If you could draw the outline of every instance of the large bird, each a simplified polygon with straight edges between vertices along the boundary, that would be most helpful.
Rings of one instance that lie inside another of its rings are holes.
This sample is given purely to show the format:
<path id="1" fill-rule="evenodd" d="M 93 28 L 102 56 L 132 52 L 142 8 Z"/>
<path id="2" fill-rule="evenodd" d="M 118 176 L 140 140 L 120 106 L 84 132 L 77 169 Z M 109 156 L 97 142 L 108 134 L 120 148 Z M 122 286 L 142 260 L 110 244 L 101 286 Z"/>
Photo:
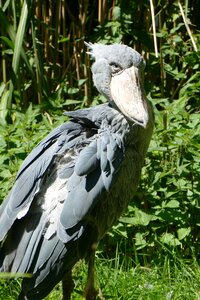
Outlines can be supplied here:
<path id="1" fill-rule="evenodd" d="M 2 243 L 0 251 L 0 272 L 28 273 L 33 275 L 23 279 L 22 290 L 18 299 L 35 300 L 43 299 L 66 274 L 70 274 L 72 268 L 80 258 L 89 258 L 89 272 L 86 293 L 86 299 L 94 299 L 93 274 L 94 252 L 99 241 L 117 220 L 132 198 L 137 188 L 144 159 L 151 138 L 153 127 L 153 115 L 151 107 L 146 98 L 143 83 L 144 60 L 140 54 L 128 46 L 120 44 L 108 45 L 88 43 L 87 46 L 94 61 L 92 67 L 93 81 L 99 92 L 105 96 L 108 102 L 97 106 L 66 113 L 70 120 L 55 129 L 33 149 L 23 163 L 17 175 L 14 186 L 0 208 L 0 239 Z"/>

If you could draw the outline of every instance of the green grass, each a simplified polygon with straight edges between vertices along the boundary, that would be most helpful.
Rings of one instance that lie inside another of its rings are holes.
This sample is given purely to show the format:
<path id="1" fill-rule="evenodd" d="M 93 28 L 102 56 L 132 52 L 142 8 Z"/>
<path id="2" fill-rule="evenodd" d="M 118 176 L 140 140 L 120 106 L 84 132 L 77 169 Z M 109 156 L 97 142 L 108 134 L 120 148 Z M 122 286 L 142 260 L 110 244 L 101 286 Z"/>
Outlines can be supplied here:
<path id="1" fill-rule="evenodd" d="M 200 270 L 199 266 L 195 260 L 189 261 L 180 260 L 166 256 L 164 262 L 145 266 L 138 265 L 134 267 L 134 263 L 132 259 L 125 259 L 122 254 L 113 259 L 96 258 L 96 287 L 101 289 L 102 294 L 106 300 L 166 300 L 196 300 L 200 299 Z M 79 262 L 74 269 L 74 280 L 75 286 L 72 298 L 74 300 L 83 300 L 83 292 L 86 280 L 87 270 L 85 263 Z M 15 280 L 8 284 L 3 280 L 1 280 L 0 289 L 0 300 L 15 300 L 20 288 L 20 280 Z M 62 300 L 62 295 L 61 284 L 58 284 L 55 288 L 45 300 Z"/>

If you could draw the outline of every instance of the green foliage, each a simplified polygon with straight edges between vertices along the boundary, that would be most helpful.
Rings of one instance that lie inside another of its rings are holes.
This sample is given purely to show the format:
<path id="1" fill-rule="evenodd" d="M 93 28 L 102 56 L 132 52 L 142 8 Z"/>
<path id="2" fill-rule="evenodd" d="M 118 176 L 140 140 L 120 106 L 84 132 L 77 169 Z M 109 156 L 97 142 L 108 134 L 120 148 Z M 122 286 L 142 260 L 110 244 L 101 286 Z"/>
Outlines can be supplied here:
<path id="1" fill-rule="evenodd" d="M 14 182 L 16 174 L 21 164 L 25 158 L 42 138 L 44 138 L 54 127 L 68 119 L 64 116 L 56 116 L 54 111 L 54 117 L 51 117 L 47 112 L 41 113 L 41 109 L 39 107 L 33 108 L 31 104 L 28 109 L 24 112 L 14 109 L 12 115 L 12 121 L 9 125 L 4 123 L 0 124 L 0 177 L 1 185 L 0 202 L 2 201 L 12 186 Z"/>

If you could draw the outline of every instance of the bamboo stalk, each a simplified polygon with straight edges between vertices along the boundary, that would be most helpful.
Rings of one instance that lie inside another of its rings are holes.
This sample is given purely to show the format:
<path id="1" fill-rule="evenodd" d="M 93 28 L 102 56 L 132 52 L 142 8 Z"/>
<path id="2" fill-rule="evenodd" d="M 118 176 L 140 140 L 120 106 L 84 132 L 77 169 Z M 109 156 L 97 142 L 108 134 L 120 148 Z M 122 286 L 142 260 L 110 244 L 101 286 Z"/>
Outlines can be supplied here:
<path id="1" fill-rule="evenodd" d="M 38 103 L 40 104 L 42 101 L 42 84 L 40 70 L 40 65 L 38 55 L 38 51 L 36 43 L 36 39 L 35 30 L 33 23 L 31 21 L 32 31 L 32 36 L 34 52 L 34 56 L 36 68 L 36 75 L 37 85 L 37 89 Z"/>
<path id="2" fill-rule="evenodd" d="M 2 74 L 3 82 L 6 83 L 7 82 L 6 67 L 6 61 L 4 53 L 2 56 Z M 2 45 L 2 51 L 3 49 L 3 43 Z"/>
<path id="3" fill-rule="evenodd" d="M 189 26 L 185 15 L 184 12 L 183 8 L 179 0 L 178 3 L 182 17 L 187 31 L 192 43 L 193 47 L 196 53 L 197 51 L 198 53 L 198 49 L 193 37 Z"/>
<path id="4" fill-rule="evenodd" d="M 3 52 L 4 48 L 4 44 L 2 43 L 1 43 L 0 44 L 2 48 L 2 78 L 4 83 L 6 83 L 7 79 L 6 72 L 6 63 L 5 56 Z M 2 1 L 0 0 L 0 8 L 2 8 Z"/>
<path id="5" fill-rule="evenodd" d="M 61 16 L 62 18 L 61 11 L 61 0 L 60 0 L 58 1 L 57 1 L 55 5 L 56 5 L 56 10 L 55 12 L 56 16 L 52 16 L 52 19 L 55 18 L 55 24 L 54 29 L 55 27 L 54 38 L 54 50 L 54 63 L 53 61 L 54 66 L 53 70 L 56 77 L 57 75 L 60 79 L 60 71 L 59 54 L 59 42 L 58 44 L 59 37 L 61 33 Z M 58 67 L 59 64 L 59 69 Z M 52 77 L 53 79 L 53 76 Z"/>
<path id="6" fill-rule="evenodd" d="M 158 56 L 158 49 L 157 44 L 156 33 L 155 18 L 154 9 L 153 0 L 150 0 L 150 5 L 152 20 L 153 35 L 154 45 L 156 59 Z"/>
<path id="7" fill-rule="evenodd" d="M 13 20 L 13 26 L 16 33 L 17 30 L 17 24 L 16 9 L 16 1 L 14 0 L 12 2 L 12 6 Z"/>
<path id="8" fill-rule="evenodd" d="M 61 11 L 62 27 L 62 31 L 63 37 L 66 37 L 66 16 L 65 1 L 63 0 L 61 2 Z M 62 69 L 61 71 L 63 77 L 63 75 L 64 71 L 66 67 L 67 61 L 67 56 L 66 43 L 63 42 L 62 45 Z"/>
<path id="9" fill-rule="evenodd" d="M 166 79 L 166 74 L 164 68 L 164 62 L 162 46 L 162 38 L 160 38 L 160 86 L 161 94 L 161 98 L 164 98 L 164 94 Z M 161 20 L 162 16 L 160 12 L 159 17 L 159 29 L 163 28 L 162 27 L 162 18 Z"/>
<path id="10" fill-rule="evenodd" d="M 79 37 L 83 37 L 85 36 L 85 32 L 87 16 L 89 2 L 88 0 L 86 1 L 80 0 L 79 3 L 79 5 L 81 1 L 82 5 L 80 7 L 80 13 L 79 15 L 80 19 L 81 27 L 80 33 L 81 31 L 81 36 Z M 89 100 L 88 102 L 90 92 L 89 83 L 86 81 L 84 84 L 84 104 L 89 105 Z M 84 78 L 88 78 L 88 71 L 89 71 L 87 67 L 88 63 L 87 62 L 87 56 L 85 56 L 85 58 L 83 68 L 83 74 Z M 83 42 L 82 40 L 81 45 L 82 43 L 81 47 L 82 49 Z M 79 66 L 80 64 L 80 57 L 79 59 Z M 79 80 L 81 77 L 79 73 L 79 75 Z M 79 71 L 80 73 L 80 70 Z"/>
<path id="11" fill-rule="evenodd" d="M 106 1 L 107 0 L 98 0 L 98 23 L 101 25 L 104 23 L 105 17 Z"/>

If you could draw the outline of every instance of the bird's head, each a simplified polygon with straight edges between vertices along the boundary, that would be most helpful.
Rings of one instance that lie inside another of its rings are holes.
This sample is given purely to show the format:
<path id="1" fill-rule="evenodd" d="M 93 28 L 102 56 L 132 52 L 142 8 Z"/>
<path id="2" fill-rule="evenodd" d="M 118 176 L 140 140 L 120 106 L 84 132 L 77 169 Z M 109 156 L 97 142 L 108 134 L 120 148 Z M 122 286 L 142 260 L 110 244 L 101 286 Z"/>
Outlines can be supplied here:
<path id="1" fill-rule="evenodd" d="M 93 81 L 98 91 L 106 97 L 113 107 L 117 106 L 127 119 L 136 123 L 146 128 L 148 121 L 148 113 L 146 99 L 143 84 L 143 72 L 145 64 L 143 57 L 138 52 L 127 46 L 122 44 L 117 44 L 109 45 L 86 43 L 86 44 L 89 49 L 89 53 L 95 61 L 92 66 Z"/>

